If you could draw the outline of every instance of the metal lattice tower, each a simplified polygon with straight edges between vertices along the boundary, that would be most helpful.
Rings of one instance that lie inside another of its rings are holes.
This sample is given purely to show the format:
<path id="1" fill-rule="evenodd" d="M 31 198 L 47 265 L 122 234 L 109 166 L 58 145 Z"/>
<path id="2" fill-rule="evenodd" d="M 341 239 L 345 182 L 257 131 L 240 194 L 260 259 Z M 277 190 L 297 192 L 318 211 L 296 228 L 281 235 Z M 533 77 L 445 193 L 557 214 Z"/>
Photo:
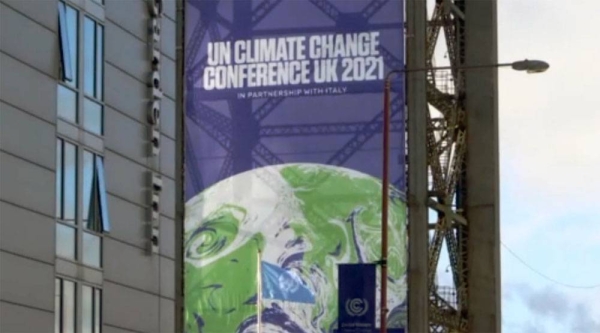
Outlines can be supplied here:
<path id="1" fill-rule="evenodd" d="M 429 178 L 428 194 L 429 192 L 428 206 L 435 211 L 434 220 L 429 222 L 430 234 L 428 274 L 430 332 L 467 331 L 467 321 L 459 309 L 464 308 L 467 298 L 465 285 L 466 281 L 463 256 L 461 250 L 467 248 L 461 242 L 460 234 L 467 223 L 456 203 L 457 189 L 461 176 L 466 148 L 465 138 L 466 132 L 464 121 L 464 107 L 459 96 L 463 96 L 464 81 L 457 70 L 427 71 L 427 100 L 429 104 L 427 114 L 427 158 Z M 459 42 L 459 33 L 462 22 L 460 12 L 455 3 L 436 0 L 428 25 L 426 35 L 426 63 L 428 67 L 435 67 L 435 56 L 440 47 L 445 48 L 450 66 L 459 66 L 461 62 Z M 450 302 L 440 294 L 440 290 L 435 285 L 435 277 L 443 244 L 447 247 L 456 295 L 455 302 Z M 443 32 L 445 43 L 440 36 Z"/>
<path id="2" fill-rule="evenodd" d="M 480 314 L 473 310 L 474 305 L 469 303 L 473 296 L 480 300 L 469 285 L 470 279 L 480 281 L 482 267 L 471 267 L 478 247 L 474 239 L 469 242 L 469 228 L 466 197 L 470 185 L 466 182 L 473 179 L 472 175 L 466 176 L 471 161 L 467 160 L 467 147 L 472 141 L 467 140 L 467 128 L 473 128 L 474 120 L 467 120 L 467 112 L 474 107 L 466 101 L 475 94 L 477 99 L 483 94 L 489 94 L 493 103 L 496 97 L 493 90 L 481 91 L 466 86 L 467 71 L 454 69 L 445 71 L 428 71 L 426 80 L 427 112 L 427 124 L 428 208 L 434 211 L 429 218 L 428 284 L 429 296 L 428 316 L 430 332 L 470 332 L 481 328 Z M 435 0 L 426 28 L 426 64 L 428 68 L 435 67 L 441 53 L 447 60 L 447 64 L 456 68 L 483 58 L 490 64 L 495 63 L 495 2 L 489 1 L 482 6 L 468 0 Z M 454 287 L 437 287 L 434 282 L 444 244 L 447 249 Z M 499 265 L 497 256 L 490 265 L 496 265 L 493 274 L 496 287 L 485 286 L 491 295 L 490 300 L 499 304 Z M 492 50 L 483 52 L 481 57 L 476 53 L 474 39 L 488 36 Z M 495 305 L 485 310 L 494 314 L 493 319 L 483 324 L 489 330 L 498 330 L 499 307 Z M 467 34 L 474 35 L 473 29 L 467 33 L 465 21 L 483 25 L 476 28 L 483 31 L 467 43 Z M 490 115 L 491 122 L 485 124 L 493 133 L 494 107 L 492 102 L 490 108 L 485 110 Z M 471 15 L 490 15 L 475 22 L 467 19 L 470 10 Z M 489 77 L 483 79 L 493 82 L 484 88 L 494 88 L 494 77 L 491 71 Z M 497 191 L 497 186 L 488 189 L 493 197 Z M 493 240 L 498 234 L 489 234 L 488 238 Z M 486 147 L 494 149 L 495 140 Z M 475 85 L 481 76 L 471 80 Z M 483 250 L 492 249 L 488 254 L 493 253 L 493 245 Z M 498 171 L 491 161 L 492 171 Z M 478 133 L 471 136 L 483 139 Z M 497 224 L 497 221 L 482 221 Z M 492 209 L 497 209 L 497 202 Z M 477 223 L 483 222 L 478 218 Z"/>

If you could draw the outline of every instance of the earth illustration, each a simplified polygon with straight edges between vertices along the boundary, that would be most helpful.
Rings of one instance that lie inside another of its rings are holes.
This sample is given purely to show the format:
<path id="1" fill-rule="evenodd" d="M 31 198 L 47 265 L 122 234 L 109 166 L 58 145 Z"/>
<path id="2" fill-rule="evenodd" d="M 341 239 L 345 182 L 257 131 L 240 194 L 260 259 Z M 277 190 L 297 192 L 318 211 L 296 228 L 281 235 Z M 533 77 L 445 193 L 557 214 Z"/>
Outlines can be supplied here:
<path id="1" fill-rule="evenodd" d="M 226 179 L 204 190 L 186 203 L 185 231 L 185 324 L 187 333 L 311 333 L 334 332 L 337 328 L 338 307 L 337 282 L 337 263 L 373 263 L 380 259 L 381 181 L 373 177 L 350 169 L 316 164 L 285 164 L 251 170 Z M 406 205 L 399 190 L 390 187 L 389 234 L 388 327 L 406 327 L 406 274 L 407 262 Z M 297 302 L 293 300 L 272 299 L 262 291 L 263 271 L 262 267 L 269 267 L 275 272 L 286 272 L 279 275 L 280 285 L 294 292 L 305 290 L 309 301 Z"/>

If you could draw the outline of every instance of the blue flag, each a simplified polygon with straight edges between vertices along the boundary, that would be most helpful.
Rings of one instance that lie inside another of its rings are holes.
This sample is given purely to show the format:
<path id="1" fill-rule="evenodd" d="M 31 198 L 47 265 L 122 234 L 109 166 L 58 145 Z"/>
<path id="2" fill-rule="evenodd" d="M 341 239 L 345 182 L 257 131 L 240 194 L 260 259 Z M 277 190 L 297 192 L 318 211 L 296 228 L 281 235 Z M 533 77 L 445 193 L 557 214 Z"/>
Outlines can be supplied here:
<path id="1" fill-rule="evenodd" d="M 338 302 L 338 333 L 371 333 L 375 330 L 376 298 L 376 264 L 340 264 L 338 267 L 338 281 L 339 285 Z"/>
<path id="2" fill-rule="evenodd" d="M 307 285 L 302 280 L 302 279 L 293 272 L 263 261 L 261 262 L 262 278 L 262 294 L 264 299 L 274 299 L 293 302 L 315 304 L 315 299 L 314 295 Z"/>

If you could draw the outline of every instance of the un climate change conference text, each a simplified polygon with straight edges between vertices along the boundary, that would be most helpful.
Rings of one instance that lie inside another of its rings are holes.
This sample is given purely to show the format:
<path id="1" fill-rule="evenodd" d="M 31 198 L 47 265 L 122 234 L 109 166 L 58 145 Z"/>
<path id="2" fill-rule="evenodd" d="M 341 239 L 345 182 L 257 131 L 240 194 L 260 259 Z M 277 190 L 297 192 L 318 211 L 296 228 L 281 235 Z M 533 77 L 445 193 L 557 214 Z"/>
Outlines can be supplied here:
<path id="1" fill-rule="evenodd" d="M 384 75 L 384 63 L 379 51 L 379 32 L 364 32 L 360 33 L 332 34 L 253 39 L 230 41 L 209 42 L 207 46 L 207 63 L 203 77 L 203 86 L 205 90 L 214 90 L 292 85 L 303 85 L 315 83 L 327 83 L 382 80 Z"/>

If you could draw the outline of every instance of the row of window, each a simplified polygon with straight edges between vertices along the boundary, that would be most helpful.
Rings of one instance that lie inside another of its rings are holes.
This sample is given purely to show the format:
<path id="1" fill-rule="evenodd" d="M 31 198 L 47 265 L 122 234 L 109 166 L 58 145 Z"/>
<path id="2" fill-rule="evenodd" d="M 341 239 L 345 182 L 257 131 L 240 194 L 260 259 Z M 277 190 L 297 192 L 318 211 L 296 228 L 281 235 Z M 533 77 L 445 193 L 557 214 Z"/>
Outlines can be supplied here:
<path id="1" fill-rule="evenodd" d="M 74 333 L 78 331 L 77 326 L 80 322 L 82 333 L 101 333 L 102 294 L 100 289 L 86 285 L 80 285 L 80 295 L 78 295 L 78 285 L 76 282 L 60 278 L 55 278 L 55 333 Z M 77 304 L 81 304 L 80 308 Z"/>
<path id="2" fill-rule="evenodd" d="M 57 100 L 58 116 L 62 119 L 77 124 L 81 124 L 85 130 L 98 135 L 104 135 L 103 75 L 104 71 L 104 27 L 87 15 L 80 15 L 76 9 L 60 1 L 58 5 L 59 29 L 60 71 L 61 82 L 57 87 Z M 79 67 L 80 62 L 84 63 L 81 71 Z"/>
<path id="3" fill-rule="evenodd" d="M 56 143 L 56 252 L 57 257 L 95 268 L 102 268 L 102 255 L 103 233 L 110 231 L 104 174 L 103 158 L 94 152 L 59 137 Z M 96 20 L 59 0 L 58 5 L 59 46 L 60 53 L 59 72 L 60 79 L 57 85 L 57 113 L 58 117 L 96 135 L 104 136 L 104 28 Z M 61 278 L 55 278 L 55 333 L 101 333 L 101 323 L 102 293 L 100 289 Z M 102 5 L 102 0 L 93 0 Z"/>

